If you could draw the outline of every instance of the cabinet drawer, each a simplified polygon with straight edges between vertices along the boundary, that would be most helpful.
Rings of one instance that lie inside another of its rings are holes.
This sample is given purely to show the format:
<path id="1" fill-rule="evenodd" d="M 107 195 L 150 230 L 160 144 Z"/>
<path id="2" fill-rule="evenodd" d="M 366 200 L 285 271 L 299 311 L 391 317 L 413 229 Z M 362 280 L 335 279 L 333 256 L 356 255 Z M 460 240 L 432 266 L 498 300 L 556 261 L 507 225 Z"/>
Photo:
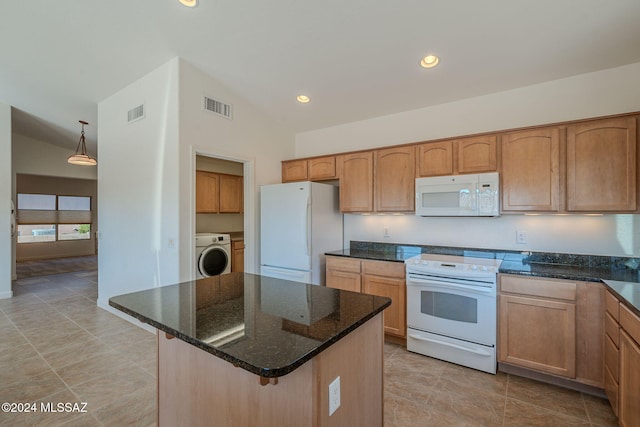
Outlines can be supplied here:
<path id="1" fill-rule="evenodd" d="M 616 416 L 618 416 L 618 394 L 619 392 L 618 383 L 613 377 L 609 370 L 605 365 L 605 374 L 604 372 L 605 379 L 604 384 L 605 392 L 608 398 L 611 405 L 613 411 Z"/>
<path id="2" fill-rule="evenodd" d="M 237 250 L 244 249 L 244 240 L 232 240 L 232 248 L 233 250 Z"/>
<path id="3" fill-rule="evenodd" d="M 609 370 L 616 382 L 619 380 L 619 352 L 618 348 L 609 337 L 605 337 L 604 352 L 604 361 L 605 365 Z"/>
<path id="4" fill-rule="evenodd" d="M 360 273 L 361 269 L 361 261 L 358 259 L 349 258 L 345 257 L 326 256 L 326 268 L 328 269 L 344 271 L 358 273 Z"/>
<path id="5" fill-rule="evenodd" d="M 605 307 L 607 312 L 619 323 L 619 303 L 617 298 L 610 292 L 606 290 L 605 295 Z"/>
<path id="6" fill-rule="evenodd" d="M 405 263 L 386 261 L 362 261 L 362 265 L 364 274 L 371 275 L 387 276 L 388 277 L 404 278 L 405 274 Z"/>
<path id="7" fill-rule="evenodd" d="M 640 319 L 626 307 L 620 303 L 620 320 L 619 320 L 621 328 L 632 338 L 637 342 L 635 343 L 640 343 Z"/>
<path id="8" fill-rule="evenodd" d="M 605 332 L 617 347 L 619 347 L 619 325 L 611 315 L 607 312 L 605 315 Z"/>
<path id="9" fill-rule="evenodd" d="M 572 301 L 576 301 L 576 285 L 574 282 L 524 277 L 505 275 L 501 275 L 500 280 L 500 288 L 502 292 L 514 293 L 518 294 L 567 300 Z"/>

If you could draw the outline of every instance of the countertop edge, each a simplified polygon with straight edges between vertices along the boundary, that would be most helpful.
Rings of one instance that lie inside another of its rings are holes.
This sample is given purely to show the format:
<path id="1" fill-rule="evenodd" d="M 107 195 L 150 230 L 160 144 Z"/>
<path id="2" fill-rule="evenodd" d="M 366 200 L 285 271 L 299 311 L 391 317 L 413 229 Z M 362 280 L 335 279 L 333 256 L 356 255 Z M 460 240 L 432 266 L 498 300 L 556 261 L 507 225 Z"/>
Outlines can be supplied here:
<path id="1" fill-rule="evenodd" d="M 386 302 L 330 339 L 318 346 L 313 350 L 298 359 L 289 365 L 279 368 L 266 368 L 253 365 L 219 350 L 206 345 L 200 341 L 184 334 L 154 320 L 133 311 L 109 299 L 109 305 L 161 331 L 171 335 L 202 350 L 245 370 L 261 377 L 270 378 L 276 378 L 284 376 L 290 373 L 346 336 L 380 313 L 385 309 L 391 305 L 391 299 L 384 297 L 378 297 L 387 300 Z"/>

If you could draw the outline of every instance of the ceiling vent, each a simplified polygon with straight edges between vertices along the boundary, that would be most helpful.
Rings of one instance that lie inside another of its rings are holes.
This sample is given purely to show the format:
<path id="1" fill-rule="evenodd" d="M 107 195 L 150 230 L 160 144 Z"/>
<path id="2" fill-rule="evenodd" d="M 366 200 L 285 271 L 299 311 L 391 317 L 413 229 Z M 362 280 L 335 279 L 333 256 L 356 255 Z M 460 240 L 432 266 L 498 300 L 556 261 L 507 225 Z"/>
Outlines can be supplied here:
<path id="1" fill-rule="evenodd" d="M 143 104 L 129 110 L 128 113 L 128 123 L 130 123 L 143 119 L 145 116 L 144 104 Z"/>
<path id="2" fill-rule="evenodd" d="M 204 110 L 206 110 L 228 119 L 232 119 L 232 105 L 224 103 L 215 99 L 205 96 L 204 97 L 204 102 L 203 106 Z"/>

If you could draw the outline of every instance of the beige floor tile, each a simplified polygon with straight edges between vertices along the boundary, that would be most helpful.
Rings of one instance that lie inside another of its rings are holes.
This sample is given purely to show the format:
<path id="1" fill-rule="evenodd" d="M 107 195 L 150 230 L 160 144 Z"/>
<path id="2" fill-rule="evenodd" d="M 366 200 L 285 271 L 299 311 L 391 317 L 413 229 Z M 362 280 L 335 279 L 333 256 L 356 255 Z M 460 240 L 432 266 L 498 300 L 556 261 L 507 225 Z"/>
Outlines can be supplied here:
<path id="1" fill-rule="evenodd" d="M 36 355 L 31 357 L 12 360 L 7 369 L 3 369 L 0 373 L 0 386 L 4 389 L 16 384 L 41 376 L 41 375 L 51 373 L 51 369 L 39 355 Z"/>
<path id="2" fill-rule="evenodd" d="M 38 356 L 38 354 L 34 348 L 25 340 L 23 341 L 10 341 L 0 345 L 0 367 L 7 366 L 12 366 L 22 360 Z M 2 374 L 0 374 L 0 378 L 2 378 Z"/>
<path id="3" fill-rule="evenodd" d="M 614 413 L 608 400 L 590 395 L 583 394 L 583 397 L 589 418 L 593 426 L 618 426 L 618 421 Z"/>
<path id="4" fill-rule="evenodd" d="M 155 379 L 140 368 L 136 367 L 130 367 L 109 375 L 102 376 L 83 383 L 71 386 L 74 393 L 83 401 L 87 402 L 93 411 L 97 411 L 101 408 L 110 404 L 125 396 L 131 396 L 141 392 L 150 392 L 155 395 L 156 383 Z"/>
<path id="5" fill-rule="evenodd" d="M 508 379 L 508 375 L 499 371 L 496 375 L 454 364 L 447 364 L 441 376 L 460 384 L 467 388 L 471 388 L 503 395 L 506 395 Z"/>
<path id="6" fill-rule="evenodd" d="M 157 412 L 156 397 L 156 393 L 155 389 L 145 389 L 133 395 L 123 396 L 97 411 L 95 415 L 98 420 L 107 426 L 135 426 L 146 427 L 156 422 Z"/>
<path id="7" fill-rule="evenodd" d="M 94 357 L 75 363 L 69 364 L 61 368 L 55 370 L 57 374 L 70 386 L 76 385 L 88 381 L 90 381 L 105 375 L 114 375 L 121 370 L 131 367 L 133 364 L 121 355 L 114 352 Z"/>
<path id="8" fill-rule="evenodd" d="M 73 364 L 81 363 L 87 360 L 101 356 L 114 354 L 114 351 L 91 336 L 90 338 L 82 340 L 75 339 L 67 340 L 63 340 L 58 344 L 49 347 L 42 351 L 41 355 L 53 369 L 58 370 L 66 366 Z"/>
<path id="9" fill-rule="evenodd" d="M 558 427 L 571 426 L 590 426 L 588 419 L 574 417 L 562 412 L 555 412 L 542 407 L 514 399 L 507 398 L 504 421 L 504 427 L 511 427 L 540 426 Z"/>
<path id="10" fill-rule="evenodd" d="M 508 386 L 508 397 L 532 404 L 536 406 L 573 417 L 588 420 L 586 409 L 581 393 L 528 379 L 515 376 L 510 376 Z"/>
<path id="11" fill-rule="evenodd" d="M 12 382 L 3 383 L 0 387 L 0 402 L 30 402 L 48 395 L 62 391 L 67 390 L 67 387 L 51 369 L 46 369 L 19 376 L 15 375 L 8 379 Z"/>

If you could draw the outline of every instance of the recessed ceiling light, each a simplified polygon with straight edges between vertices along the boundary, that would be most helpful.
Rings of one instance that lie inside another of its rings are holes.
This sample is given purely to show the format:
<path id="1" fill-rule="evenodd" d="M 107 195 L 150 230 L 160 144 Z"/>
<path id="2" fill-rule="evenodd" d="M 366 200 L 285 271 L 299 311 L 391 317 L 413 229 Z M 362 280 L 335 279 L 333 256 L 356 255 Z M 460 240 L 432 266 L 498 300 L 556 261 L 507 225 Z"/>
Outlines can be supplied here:
<path id="1" fill-rule="evenodd" d="M 198 4 L 198 0 L 178 0 L 179 2 L 180 3 L 185 6 L 188 7 L 192 8 L 197 6 Z"/>
<path id="2" fill-rule="evenodd" d="M 428 55 L 424 57 L 423 57 L 420 63 L 420 65 L 424 68 L 432 68 L 439 64 L 439 58 L 435 55 Z"/>
<path id="3" fill-rule="evenodd" d="M 311 100 L 310 99 L 308 96 L 304 95 L 298 95 L 296 99 L 297 99 L 298 102 L 303 103 L 307 103 Z"/>

